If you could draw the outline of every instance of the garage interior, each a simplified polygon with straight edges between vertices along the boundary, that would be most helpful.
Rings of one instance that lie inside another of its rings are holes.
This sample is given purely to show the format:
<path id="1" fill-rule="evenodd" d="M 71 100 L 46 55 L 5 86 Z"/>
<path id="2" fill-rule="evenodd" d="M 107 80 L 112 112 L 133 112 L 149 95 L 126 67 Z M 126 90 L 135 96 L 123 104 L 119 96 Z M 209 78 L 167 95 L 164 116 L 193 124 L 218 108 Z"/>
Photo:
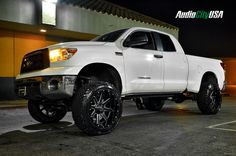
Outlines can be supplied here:
<path id="1" fill-rule="evenodd" d="M 203 116 L 198 112 L 196 104 L 192 101 L 188 100 L 182 104 L 174 104 L 174 102 L 167 102 L 164 108 L 161 112 L 152 112 L 145 110 L 137 110 L 135 104 L 131 101 L 125 101 L 124 106 L 125 115 L 122 119 L 121 123 L 113 133 L 106 136 L 87 137 L 73 125 L 70 113 L 60 124 L 43 125 L 28 119 L 26 108 L 26 101 L 20 100 L 16 95 L 14 89 L 14 83 L 15 77 L 19 74 L 21 66 L 21 62 L 24 55 L 36 49 L 62 42 L 71 41 L 86 41 L 104 33 L 114 30 L 135 26 L 147 27 L 157 29 L 171 34 L 178 38 L 179 36 L 179 28 L 167 23 L 103 0 L 58 0 L 57 3 L 45 0 L 43 2 L 56 4 L 55 21 L 43 21 L 43 15 L 42 0 L 0 0 L 0 53 L 1 51 L 0 63 L 0 152 L 4 155 L 30 155 L 36 151 L 40 155 L 92 155 L 95 153 L 102 155 L 190 155 L 231 155 L 235 155 L 236 151 L 236 126 L 235 115 L 236 109 L 235 105 L 236 85 L 236 58 L 230 57 L 222 57 L 216 59 L 221 59 L 224 63 L 227 84 L 224 93 L 223 111 L 216 116 Z M 9 113 L 9 109 L 15 111 Z M 14 120 L 16 116 L 19 120 Z"/>

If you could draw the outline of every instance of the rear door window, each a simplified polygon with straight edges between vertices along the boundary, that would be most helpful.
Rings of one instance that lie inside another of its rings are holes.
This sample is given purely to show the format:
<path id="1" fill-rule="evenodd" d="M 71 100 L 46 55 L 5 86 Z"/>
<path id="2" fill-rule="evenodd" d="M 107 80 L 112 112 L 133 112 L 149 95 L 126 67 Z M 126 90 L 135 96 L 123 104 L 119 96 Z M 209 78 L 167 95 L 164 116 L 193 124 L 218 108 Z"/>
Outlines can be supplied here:
<path id="1" fill-rule="evenodd" d="M 163 51 L 163 48 L 160 36 L 160 34 L 156 32 L 152 32 L 155 42 L 156 46 L 156 50 L 161 51 Z"/>
<path id="2" fill-rule="evenodd" d="M 160 34 L 159 35 L 162 43 L 163 51 L 170 52 L 176 52 L 175 46 L 174 45 L 171 39 L 168 35 Z"/>

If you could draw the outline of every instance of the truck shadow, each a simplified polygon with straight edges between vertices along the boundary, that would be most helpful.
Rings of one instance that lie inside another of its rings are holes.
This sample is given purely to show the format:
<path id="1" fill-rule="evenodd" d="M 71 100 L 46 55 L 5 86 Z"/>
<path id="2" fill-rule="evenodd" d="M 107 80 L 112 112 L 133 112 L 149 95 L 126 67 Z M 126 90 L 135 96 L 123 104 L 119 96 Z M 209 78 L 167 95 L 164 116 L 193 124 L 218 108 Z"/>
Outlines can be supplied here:
<path id="1" fill-rule="evenodd" d="M 161 118 L 165 119 L 165 117 L 169 117 L 174 118 L 189 116 L 202 116 L 204 117 L 206 115 L 203 115 L 197 110 L 190 109 L 192 110 L 186 109 L 184 108 L 182 109 L 174 107 L 166 107 L 159 111 L 149 111 L 145 113 L 141 114 L 131 115 L 127 116 L 123 116 L 121 120 L 122 120 L 123 127 L 124 125 L 125 127 L 125 122 L 126 120 L 135 119 L 134 122 L 138 122 L 137 120 L 141 119 L 142 120 L 148 120 L 149 117 L 156 118 Z M 45 124 L 38 123 L 21 127 L 27 131 L 24 132 L 28 133 L 32 133 L 46 131 L 56 131 L 59 133 L 63 133 L 67 135 L 84 136 L 88 136 L 85 134 L 76 127 L 73 122 L 65 121 L 61 121 L 57 123 Z"/>
<path id="2" fill-rule="evenodd" d="M 23 127 L 23 129 L 25 129 L 30 132 L 30 131 L 34 132 L 32 131 L 43 131 L 56 130 L 65 129 L 65 128 L 73 126 L 74 124 L 70 122 L 65 121 L 61 121 L 57 123 L 47 124 L 41 124 L 41 123 L 29 125 Z"/>
<path id="3" fill-rule="evenodd" d="M 47 124 L 40 124 L 42 123 L 29 125 L 22 127 L 27 131 L 24 131 L 28 133 L 45 132 L 43 131 L 48 132 L 52 131 L 54 133 L 70 135 L 81 136 L 88 136 L 85 134 L 77 128 L 74 124 L 74 123 L 66 121 L 61 121 L 57 123 Z"/>
<path id="4" fill-rule="evenodd" d="M 140 114 L 122 117 L 121 121 L 118 126 L 116 132 L 120 133 L 121 127 L 124 128 L 129 127 L 132 125 L 137 125 L 137 127 L 142 127 L 147 122 L 151 125 L 156 125 L 157 122 L 165 122 L 167 119 L 172 118 L 172 119 L 185 117 L 186 116 L 193 117 L 202 116 L 202 118 L 206 118 L 201 113 L 196 110 L 190 109 L 179 109 L 175 107 L 165 107 L 160 111 L 152 111 L 145 114 Z M 88 137 L 89 136 L 85 134 L 74 125 L 73 121 L 61 121 L 57 123 L 47 124 L 42 124 L 40 123 L 27 125 L 22 127 L 22 128 L 7 132 L 1 135 L 0 134 L 0 138 L 4 137 L 5 136 L 20 136 L 18 135 L 25 136 L 31 136 L 38 135 L 44 133 L 54 133 L 53 136 L 55 136 L 55 134 L 66 136 Z"/>

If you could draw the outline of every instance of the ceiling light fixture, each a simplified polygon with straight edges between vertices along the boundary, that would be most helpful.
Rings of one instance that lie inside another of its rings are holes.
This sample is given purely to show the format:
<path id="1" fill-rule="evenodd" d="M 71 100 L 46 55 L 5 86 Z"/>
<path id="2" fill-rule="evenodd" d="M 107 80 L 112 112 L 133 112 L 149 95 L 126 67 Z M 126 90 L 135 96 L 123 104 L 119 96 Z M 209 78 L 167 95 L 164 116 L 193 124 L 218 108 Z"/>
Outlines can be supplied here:
<path id="1" fill-rule="evenodd" d="M 40 32 L 45 33 L 48 31 L 45 29 L 40 29 Z"/>
<path id="2" fill-rule="evenodd" d="M 42 0 L 49 3 L 57 3 L 58 0 Z"/>

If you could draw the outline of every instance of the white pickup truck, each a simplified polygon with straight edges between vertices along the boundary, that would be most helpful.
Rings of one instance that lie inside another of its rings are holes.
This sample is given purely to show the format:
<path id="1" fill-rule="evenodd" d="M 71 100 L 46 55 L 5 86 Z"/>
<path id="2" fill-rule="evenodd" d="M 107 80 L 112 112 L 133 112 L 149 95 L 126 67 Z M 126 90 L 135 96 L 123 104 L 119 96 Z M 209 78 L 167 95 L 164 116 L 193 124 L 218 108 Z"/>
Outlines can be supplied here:
<path id="1" fill-rule="evenodd" d="M 161 109 L 165 100 L 170 99 L 178 103 L 190 98 L 197 101 L 198 107 L 203 114 L 215 114 L 220 110 L 221 104 L 221 91 L 224 87 L 225 76 L 221 61 L 217 60 L 194 56 L 186 55 L 178 41 L 172 35 L 156 30 L 145 28 L 134 27 L 134 28 L 119 30 L 102 35 L 88 42 L 73 42 L 61 43 L 43 48 L 30 53 L 24 56 L 21 68 L 21 72 L 16 79 L 16 91 L 19 96 L 28 100 L 28 108 L 31 115 L 34 119 L 42 123 L 46 123 L 57 122 L 65 116 L 66 112 L 71 110 L 75 123 L 81 130 L 90 135 L 97 135 L 109 133 L 116 127 L 121 117 L 122 111 L 122 103 L 123 99 L 133 99 L 139 108 L 144 108 L 157 111 Z"/>

